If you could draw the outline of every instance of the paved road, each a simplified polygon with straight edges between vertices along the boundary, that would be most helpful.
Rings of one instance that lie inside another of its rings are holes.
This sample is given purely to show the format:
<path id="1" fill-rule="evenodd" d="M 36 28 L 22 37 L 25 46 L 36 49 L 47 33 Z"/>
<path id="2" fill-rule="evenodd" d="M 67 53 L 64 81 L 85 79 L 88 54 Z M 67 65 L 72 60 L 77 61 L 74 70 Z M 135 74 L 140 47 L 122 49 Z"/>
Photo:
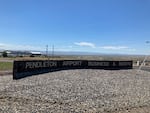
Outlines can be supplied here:
<path id="1" fill-rule="evenodd" d="M 140 69 L 142 70 L 150 72 L 150 66 L 144 66 Z M 137 66 L 132 67 L 135 69 L 136 69 L 140 68 Z"/>

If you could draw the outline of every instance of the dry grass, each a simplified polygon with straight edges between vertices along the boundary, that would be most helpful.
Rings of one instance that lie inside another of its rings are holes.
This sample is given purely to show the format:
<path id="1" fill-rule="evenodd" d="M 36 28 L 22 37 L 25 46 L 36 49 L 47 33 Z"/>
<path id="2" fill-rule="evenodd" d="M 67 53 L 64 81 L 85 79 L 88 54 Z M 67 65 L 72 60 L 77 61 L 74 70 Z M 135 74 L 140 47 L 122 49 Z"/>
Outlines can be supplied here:
<path id="1" fill-rule="evenodd" d="M 135 61 L 139 60 L 140 61 L 144 61 L 142 60 L 146 57 L 144 56 L 140 56 L 136 55 L 138 56 L 134 55 L 136 56 L 123 55 L 125 56 L 121 55 L 123 56 L 119 55 L 121 56 L 113 55 L 72 55 L 68 56 L 70 55 L 66 56 L 68 55 L 64 56 L 66 55 L 62 55 L 60 56 L 52 56 L 54 57 L 50 56 L 49 58 L 43 56 L 39 57 L 8 57 L 6 58 L 0 57 L 0 61 L 7 61 L 22 60 L 49 60 L 47 59 L 52 60 L 131 60 Z M 150 57 L 149 58 L 148 56 L 147 61 L 150 61 Z"/>

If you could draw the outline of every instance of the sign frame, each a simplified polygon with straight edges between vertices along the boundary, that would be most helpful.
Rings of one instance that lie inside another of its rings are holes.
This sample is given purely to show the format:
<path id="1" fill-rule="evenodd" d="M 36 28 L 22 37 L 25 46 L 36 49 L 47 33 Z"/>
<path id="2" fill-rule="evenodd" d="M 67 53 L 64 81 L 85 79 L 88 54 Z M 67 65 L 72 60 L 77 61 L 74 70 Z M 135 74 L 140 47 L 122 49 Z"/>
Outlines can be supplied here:
<path id="1" fill-rule="evenodd" d="M 30 61 L 32 60 L 27 60 L 25 61 L 14 61 L 13 66 L 13 79 L 19 79 L 30 76 L 44 73 L 56 71 L 62 70 L 75 69 L 96 69 L 113 70 L 128 69 L 132 69 L 133 67 L 133 61 L 107 61 L 89 60 L 36 60 Z"/>

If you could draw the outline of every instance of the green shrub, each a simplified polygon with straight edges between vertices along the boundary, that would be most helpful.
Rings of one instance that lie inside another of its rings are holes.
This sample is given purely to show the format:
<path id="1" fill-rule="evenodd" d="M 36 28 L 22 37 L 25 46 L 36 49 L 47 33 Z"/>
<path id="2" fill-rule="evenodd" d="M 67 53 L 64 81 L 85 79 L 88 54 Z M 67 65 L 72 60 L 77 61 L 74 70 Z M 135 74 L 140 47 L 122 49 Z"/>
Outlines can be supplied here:
<path id="1" fill-rule="evenodd" d="M 6 51 L 5 50 L 2 54 L 3 57 L 8 57 L 8 56 Z"/>

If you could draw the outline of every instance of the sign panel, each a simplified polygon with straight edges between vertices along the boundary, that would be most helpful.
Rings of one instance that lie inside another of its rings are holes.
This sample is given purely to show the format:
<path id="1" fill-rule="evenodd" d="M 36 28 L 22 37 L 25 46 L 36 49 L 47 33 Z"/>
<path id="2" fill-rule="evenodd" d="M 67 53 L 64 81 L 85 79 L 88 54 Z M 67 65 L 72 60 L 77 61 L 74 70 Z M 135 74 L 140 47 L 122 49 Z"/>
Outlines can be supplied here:
<path id="1" fill-rule="evenodd" d="M 43 73 L 55 71 L 67 69 L 111 69 L 109 70 L 118 69 L 132 69 L 132 66 L 133 62 L 131 61 L 96 61 L 90 60 L 92 61 L 86 60 L 36 60 L 32 61 L 14 61 L 13 70 L 13 79 L 18 79 L 29 76 Z"/>

